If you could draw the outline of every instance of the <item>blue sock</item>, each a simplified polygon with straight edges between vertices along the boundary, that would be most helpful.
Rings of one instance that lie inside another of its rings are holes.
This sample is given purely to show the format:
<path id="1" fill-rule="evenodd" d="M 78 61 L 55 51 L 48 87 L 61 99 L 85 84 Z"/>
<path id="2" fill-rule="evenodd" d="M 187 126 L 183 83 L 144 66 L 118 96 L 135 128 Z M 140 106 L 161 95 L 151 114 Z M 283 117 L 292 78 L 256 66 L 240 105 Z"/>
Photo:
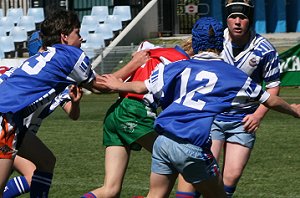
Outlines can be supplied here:
<path id="1" fill-rule="evenodd" d="M 196 192 L 183 192 L 177 191 L 176 194 L 176 198 L 198 198 L 200 197 L 200 193 Z"/>
<path id="2" fill-rule="evenodd" d="M 232 187 L 228 186 L 225 186 L 224 184 L 224 189 L 226 193 L 227 198 L 231 198 L 233 195 L 236 189 L 236 186 L 230 186 Z"/>
<path id="3" fill-rule="evenodd" d="M 7 182 L 3 195 L 3 198 L 13 198 L 18 196 L 22 194 L 24 194 L 30 191 L 30 187 L 24 176 L 19 176 L 11 179 Z"/>
<path id="4" fill-rule="evenodd" d="M 32 178 L 30 194 L 30 198 L 48 198 L 48 195 L 51 184 L 52 179 L 53 175 L 52 173 L 43 172 L 35 170 L 33 175 Z"/>
<path id="5" fill-rule="evenodd" d="M 91 192 L 89 192 L 87 193 L 80 197 L 83 198 L 96 198 L 96 196 Z"/>

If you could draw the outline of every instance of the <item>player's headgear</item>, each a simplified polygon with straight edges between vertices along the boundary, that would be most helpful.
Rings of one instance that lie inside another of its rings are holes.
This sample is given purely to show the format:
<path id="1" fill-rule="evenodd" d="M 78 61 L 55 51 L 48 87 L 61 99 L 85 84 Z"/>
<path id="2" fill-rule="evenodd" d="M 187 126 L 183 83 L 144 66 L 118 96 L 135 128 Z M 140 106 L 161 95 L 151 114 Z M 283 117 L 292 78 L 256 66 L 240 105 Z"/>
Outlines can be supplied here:
<path id="1" fill-rule="evenodd" d="M 253 23 L 254 7 L 252 0 L 228 0 L 225 7 L 226 19 L 230 17 L 232 15 L 237 14 L 242 15 L 248 18 L 251 24 Z"/>
<path id="2" fill-rule="evenodd" d="M 35 31 L 30 37 L 28 41 L 28 46 L 29 56 L 32 56 L 36 54 L 42 46 L 42 41 L 40 35 L 40 31 Z"/>
<path id="3" fill-rule="evenodd" d="M 192 45 L 194 53 L 196 54 L 200 51 L 206 51 L 209 49 L 216 49 L 220 51 L 224 50 L 223 49 L 223 39 L 224 41 L 223 32 L 223 27 L 221 23 L 214 18 L 212 17 L 203 17 L 199 19 L 198 19 L 194 26 L 192 30 Z"/>

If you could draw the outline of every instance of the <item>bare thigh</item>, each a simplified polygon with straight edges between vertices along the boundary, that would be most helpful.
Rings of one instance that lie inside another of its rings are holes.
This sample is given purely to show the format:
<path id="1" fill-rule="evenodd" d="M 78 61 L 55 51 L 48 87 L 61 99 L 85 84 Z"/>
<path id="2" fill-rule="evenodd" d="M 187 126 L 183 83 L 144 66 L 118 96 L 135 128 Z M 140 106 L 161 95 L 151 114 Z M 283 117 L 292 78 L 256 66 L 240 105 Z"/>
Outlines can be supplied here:
<path id="1" fill-rule="evenodd" d="M 13 160 L 11 159 L 0 159 L 0 168 L 1 166 L 0 172 L 1 170 L 0 175 L 0 197 L 2 197 L 1 195 L 4 190 L 5 187 L 8 179 L 11 173 L 12 166 L 13 164 Z"/>
<path id="2" fill-rule="evenodd" d="M 17 155 L 14 160 L 13 167 L 14 171 L 15 170 L 20 174 L 24 176 L 29 184 L 31 183 L 32 176 L 34 171 L 35 171 L 36 167 L 32 162 L 24 158 Z"/>
<path id="3" fill-rule="evenodd" d="M 100 188 L 93 190 L 92 193 L 96 195 L 98 197 L 107 197 L 105 198 L 114 197 L 119 197 L 121 190 L 123 181 L 126 171 L 128 164 L 128 163 L 130 156 L 130 149 L 126 147 L 122 146 L 108 146 L 105 151 L 105 174 L 104 185 Z"/>
<path id="4" fill-rule="evenodd" d="M 244 146 L 238 144 L 226 142 L 226 149 L 224 159 L 223 172 L 223 176 L 224 184 L 230 186 L 236 185 L 236 184 L 241 176 L 244 169 L 250 157 L 251 151 L 252 150 Z"/>
<path id="5" fill-rule="evenodd" d="M 165 175 L 157 174 L 152 172 L 150 178 L 150 188 L 147 198 L 168 198 L 172 189 L 174 185 L 178 174 L 173 174 Z"/>

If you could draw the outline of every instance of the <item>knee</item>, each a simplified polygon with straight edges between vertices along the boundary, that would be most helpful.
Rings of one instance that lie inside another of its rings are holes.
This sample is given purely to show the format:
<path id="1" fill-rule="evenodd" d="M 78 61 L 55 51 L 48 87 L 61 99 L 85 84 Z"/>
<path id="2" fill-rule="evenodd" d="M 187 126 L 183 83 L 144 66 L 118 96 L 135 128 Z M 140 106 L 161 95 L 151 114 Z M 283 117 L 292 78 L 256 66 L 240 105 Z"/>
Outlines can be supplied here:
<path id="1" fill-rule="evenodd" d="M 36 165 L 37 169 L 44 172 L 48 172 L 53 173 L 53 171 L 55 167 L 56 162 L 56 158 L 54 154 L 52 152 L 48 152 L 46 156 L 45 154 L 39 161 Z"/>

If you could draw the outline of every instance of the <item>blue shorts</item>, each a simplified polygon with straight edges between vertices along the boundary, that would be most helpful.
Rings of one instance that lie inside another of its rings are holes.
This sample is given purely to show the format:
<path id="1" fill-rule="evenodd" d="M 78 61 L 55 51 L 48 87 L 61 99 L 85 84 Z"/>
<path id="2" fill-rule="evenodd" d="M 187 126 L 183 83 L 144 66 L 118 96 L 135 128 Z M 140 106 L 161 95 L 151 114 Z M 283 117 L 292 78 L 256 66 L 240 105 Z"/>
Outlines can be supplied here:
<path id="1" fill-rule="evenodd" d="M 230 122 L 218 121 L 214 120 L 214 121 L 211 128 L 211 136 L 212 140 L 222 140 L 227 142 L 236 143 L 240 144 L 251 149 L 254 147 L 254 142 L 255 144 L 256 137 L 255 133 L 249 133 L 244 130 L 243 123 L 241 122 Z"/>
<path id="2" fill-rule="evenodd" d="M 218 165 L 209 148 L 202 148 L 183 141 L 175 138 L 170 138 L 163 135 L 159 135 L 154 144 L 153 152 L 152 157 L 152 164 L 151 171 L 157 174 L 174 174 L 181 173 L 185 180 L 190 183 L 199 183 L 212 177 L 218 176 L 220 173 Z"/>

